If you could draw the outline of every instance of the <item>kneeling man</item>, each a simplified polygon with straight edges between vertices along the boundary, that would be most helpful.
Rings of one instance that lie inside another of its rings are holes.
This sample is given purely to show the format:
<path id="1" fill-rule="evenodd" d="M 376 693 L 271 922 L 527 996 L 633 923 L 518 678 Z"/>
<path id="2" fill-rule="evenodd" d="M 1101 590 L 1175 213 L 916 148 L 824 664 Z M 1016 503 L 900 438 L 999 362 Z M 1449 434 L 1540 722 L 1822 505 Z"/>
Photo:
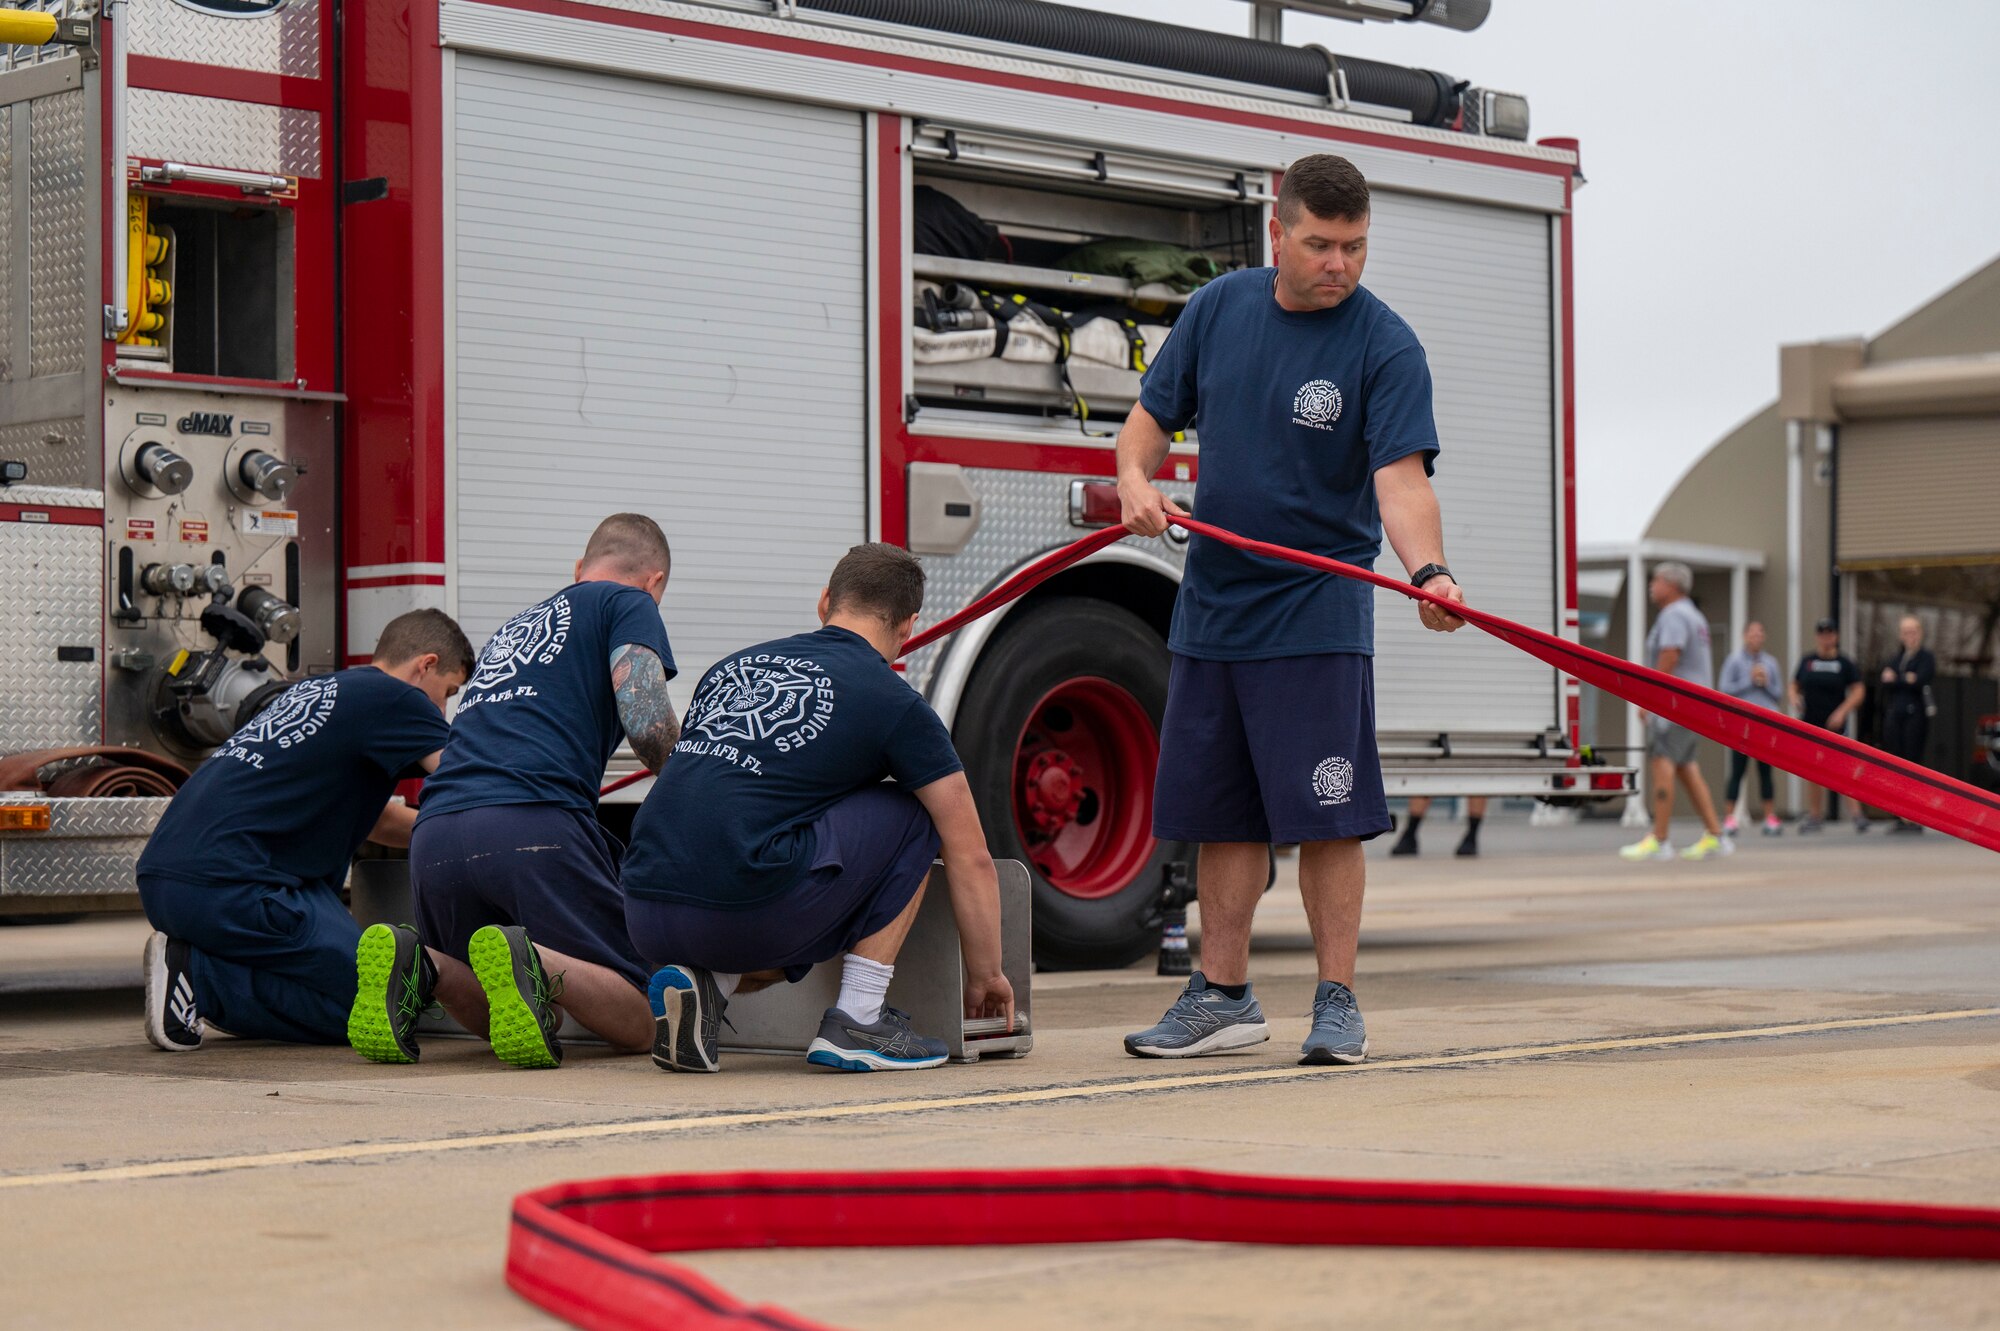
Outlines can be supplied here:
<path id="1" fill-rule="evenodd" d="M 416 812 L 390 797 L 398 781 L 434 770 L 449 733 L 442 709 L 472 669 L 472 651 L 455 621 L 435 609 L 399 615 L 383 630 L 370 665 L 304 679 L 276 698 L 209 758 L 176 795 L 137 863 L 138 886 L 154 934 L 145 947 L 146 1034 L 155 1047 L 179 1053 L 201 1045 L 204 1017 L 234 1035 L 313 1043 L 342 1043 L 356 992 L 355 948 L 362 931 L 339 897 L 352 855 L 364 839 L 392 846 L 408 846 Z"/>
<path id="2" fill-rule="evenodd" d="M 667 1070 L 716 1072 L 722 1007 L 732 994 L 803 977 L 815 963 L 843 957 L 841 992 L 808 1049 L 809 1062 L 850 1072 L 928 1068 L 945 1061 L 945 1043 L 914 1032 L 907 1015 L 884 1004 L 898 951 L 916 915 L 940 843 L 966 964 L 965 1005 L 968 1015 L 1013 1017 L 1014 995 L 1002 971 L 998 883 L 966 778 L 942 720 L 890 666 L 913 630 L 923 597 L 924 574 L 916 558 L 892 545 L 857 545 L 840 561 L 818 603 L 821 630 L 747 648 L 712 667 L 695 692 L 679 744 L 636 819 L 622 878 L 628 927 L 639 953 L 661 966 L 648 988 L 656 1023 L 653 1060 Z"/>

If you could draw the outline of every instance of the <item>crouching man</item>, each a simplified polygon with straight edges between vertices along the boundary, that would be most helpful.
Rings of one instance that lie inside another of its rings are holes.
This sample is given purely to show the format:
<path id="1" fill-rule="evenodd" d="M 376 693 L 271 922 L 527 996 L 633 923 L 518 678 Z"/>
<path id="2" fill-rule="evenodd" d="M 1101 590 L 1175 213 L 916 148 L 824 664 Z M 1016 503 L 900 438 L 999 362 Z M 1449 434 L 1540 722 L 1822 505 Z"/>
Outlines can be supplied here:
<path id="1" fill-rule="evenodd" d="M 191 1051 L 202 1043 L 204 1018 L 234 1035 L 311 1043 L 342 1043 L 356 990 L 354 956 L 361 929 L 338 897 L 353 853 L 364 839 L 391 846 L 408 846 L 416 812 L 390 799 L 397 782 L 435 769 L 449 732 L 441 709 L 471 670 L 472 651 L 456 623 L 438 610 L 419 610 L 399 616 L 387 625 L 368 665 L 304 679 L 279 696 L 210 757 L 176 795 L 136 866 L 140 895 L 155 932 L 145 946 L 146 1035 L 162 1051 Z"/>
<path id="2" fill-rule="evenodd" d="M 563 1055 L 557 1034 L 566 1012 L 617 1050 L 636 1054 L 649 1048 L 654 1028 L 644 989 L 648 973 L 626 937 L 618 885 L 620 847 L 596 821 L 600 781 L 622 734 L 648 769 L 659 770 L 679 734 L 666 685 L 676 671 L 658 605 L 669 577 L 670 551 L 659 525 L 641 514 L 615 514 L 598 525 L 575 568 L 573 583 L 506 621 L 481 650 L 436 774 L 426 783 L 410 851 L 417 927 L 375 925 L 361 939 L 354 960 L 361 981 L 349 1042 L 370 1061 L 407 1064 L 419 1058 L 416 1023 L 432 997 L 465 1028 L 486 1038 L 501 1061 L 523 1068 L 557 1067 Z"/>
<path id="3" fill-rule="evenodd" d="M 843 958 L 841 989 L 809 1047 L 808 1061 L 847 1072 L 928 1068 L 945 1061 L 946 1045 L 912 1030 L 908 1015 L 884 1005 L 897 954 L 914 921 L 940 841 L 967 970 L 964 994 L 967 1015 L 1013 1017 L 1014 995 L 1002 972 L 999 887 L 969 786 L 942 720 L 892 668 L 922 606 L 924 573 L 914 556 L 878 542 L 855 547 L 838 563 L 819 601 L 820 630 L 747 648 L 712 667 L 694 694 L 681 741 L 637 816 L 622 881 L 627 923 L 639 952 L 661 965 L 648 986 L 656 1026 L 652 1059 L 665 1070 L 718 1071 L 719 1025 L 728 998 L 785 979 L 797 982 L 818 962 Z"/>

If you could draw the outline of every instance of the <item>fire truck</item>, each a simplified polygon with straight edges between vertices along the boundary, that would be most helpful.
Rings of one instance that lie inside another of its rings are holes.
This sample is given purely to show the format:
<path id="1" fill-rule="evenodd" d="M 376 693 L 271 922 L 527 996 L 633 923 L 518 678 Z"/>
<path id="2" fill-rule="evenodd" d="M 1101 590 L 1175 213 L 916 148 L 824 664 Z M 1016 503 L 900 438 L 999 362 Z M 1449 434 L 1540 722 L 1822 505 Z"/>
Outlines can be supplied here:
<path id="1" fill-rule="evenodd" d="M 1284 9 L 1475 28 L 1486 0 L 1325 0 L 1256 7 L 1261 36 L 1239 38 L 1034 0 L 34 0 L 1 14 L 0 207 L 0 557 L 9 575 L 0 613 L 0 912 L 130 907 L 132 863 L 179 777 L 298 678 L 367 660 L 378 630 L 406 609 L 441 606 L 479 643 L 515 610 L 562 583 L 595 520 L 620 509 L 655 515 L 675 550 L 663 612 L 681 665 L 678 697 L 724 652 L 801 628 L 837 555 L 866 538 L 902 543 L 926 560 L 930 624 L 1086 529 L 1116 522 L 1112 437 L 1156 345 L 1206 275 L 1270 261 L 1265 229 L 1286 163 L 1317 150 L 1351 157 L 1376 191 L 1368 285 L 1415 326 L 1434 371 L 1447 549 L 1479 605 L 1550 631 L 1576 632 L 1571 276 L 1575 143 L 1529 140 L 1527 100 L 1450 76 L 1278 41 Z M 907 676 L 953 728 L 996 852 L 1032 866 L 1037 959 L 1048 967 L 1127 963 L 1157 942 L 1162 883 L 1192 848 L 1154 841 L 1148 821 L 1168 661 L 1163 642 L 1185 551 L 1174 538 L 1124 541 L 906 663 Z M 1396 597 L 1378 606 L 1378 728 L 1391 794 L 1623 795 L 1630 776 L 1578 770 L 1577 683 L 1476 634 L 1431 637 Z M 1161 483 L 1199 513 L 1199 437 L 1177 441 Z M 605 803 L 607 822 L 629 817 L 643 782 Z"/>

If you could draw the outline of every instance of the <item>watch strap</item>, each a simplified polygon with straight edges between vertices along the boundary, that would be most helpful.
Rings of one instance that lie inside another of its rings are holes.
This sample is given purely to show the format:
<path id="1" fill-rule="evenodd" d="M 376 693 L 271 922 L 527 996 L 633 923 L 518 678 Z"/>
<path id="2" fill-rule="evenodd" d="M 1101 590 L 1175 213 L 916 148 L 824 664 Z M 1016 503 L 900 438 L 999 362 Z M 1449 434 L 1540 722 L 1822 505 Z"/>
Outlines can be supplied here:
<path id="1" fill-rule="evenodd" d="M 1453 577 L 1450 569 L 1442 563 L 1430 563 L 1419 569 L 1410 579 L 1412 586 L 1422 589 L 1427 582 L 1439 576 Z"/>

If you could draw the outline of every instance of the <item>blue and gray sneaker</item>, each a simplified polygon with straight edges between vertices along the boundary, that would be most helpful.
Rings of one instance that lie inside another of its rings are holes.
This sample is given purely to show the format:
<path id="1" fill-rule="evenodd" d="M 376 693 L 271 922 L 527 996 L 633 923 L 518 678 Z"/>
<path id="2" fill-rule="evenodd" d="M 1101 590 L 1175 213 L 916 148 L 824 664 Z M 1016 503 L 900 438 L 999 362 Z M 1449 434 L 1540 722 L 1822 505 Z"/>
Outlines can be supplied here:
<path id="1" fill-rule="evenodd" d="M 1233 999 L 1209 985 L 1201 971 L 1195 971 L 1181 994 L 1156 1026 L 1127 1036 L 1123 1044 L 1128 1053 L 1141 1057 L 1166 1058 L 1188 1057 L 1220 1053 L 1256 1045 L 1269 1040 L 1269 1030 L 1255 996 L 1246 989 L 1243 999 Z"/>
<path id="2" fill-rule="evenodd" d="M 667 965 L 656 972 L 649 981 L 648 996 L 657 1027 L 651 1058 L 661 1069 L 688 1072 L 719 1072 L 719 1033 L 725 1001 L 710 970 L 688 965 Z"/>
<path id="3" fill-rule="evenodd" d="M 1357 1064 L 1365 1059 L 1369 1048 L 1364 1022 L 1353 993 L 1347 986 L 1335 981 L 1320 981 L 1316 993 L 1313 1008 L 1312 1028 L 1302 1047 L 1301 1065 L 1326 1064 Z"/>
<path id="4" fill-rule="evenodd" d="M 911 1026 L 909 1014 L 885 1005 L 877 1022 L 865 1025 L 837 1008 L 826 1009 L 819 1031 L 807 1050 L 808 1063 L 851 1072 L 924 1069 L 941 1065 L 949 1055 L 945 1042 L 917 1034 Z"/>

